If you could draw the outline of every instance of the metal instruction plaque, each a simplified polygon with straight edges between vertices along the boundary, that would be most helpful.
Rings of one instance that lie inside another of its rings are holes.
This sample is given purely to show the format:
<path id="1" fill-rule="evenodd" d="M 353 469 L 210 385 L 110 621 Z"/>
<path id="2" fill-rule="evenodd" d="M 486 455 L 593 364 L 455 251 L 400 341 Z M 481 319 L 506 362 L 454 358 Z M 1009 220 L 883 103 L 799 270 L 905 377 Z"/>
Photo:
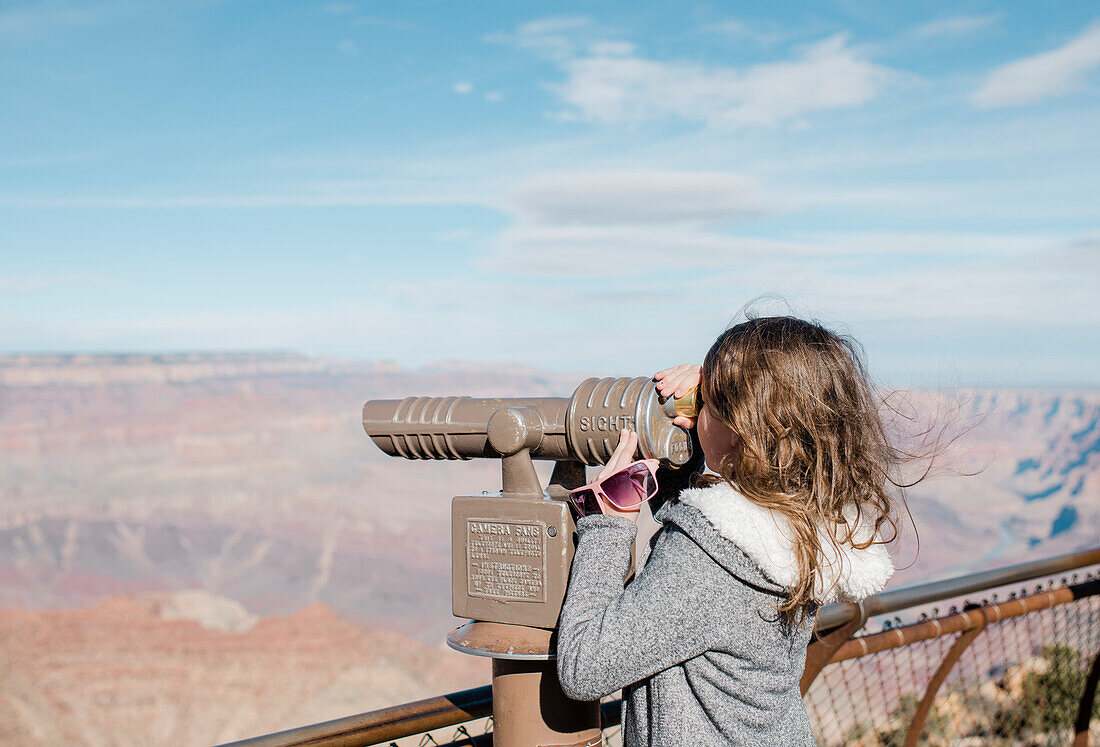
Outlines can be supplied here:
<path id="1" fill-rule="evenodd" d="M 466 518 L 467 596 L 507 601 L 547 602 L 546 553 L 546 524 L 538 521 L 518 521 L 495 518 Z"/>
<path id="2" fill-rule="evenodd" d="M 505 497 L 498 494 L 483 494 L 479 496 L 456 496 L 452 502 L 452 611 L 456 616 L 475 620 L 551 628 L 556 625 L 567 586 L 574 546 L 575 526 L 569 508 L 564 502 L 541 497 Z"/>

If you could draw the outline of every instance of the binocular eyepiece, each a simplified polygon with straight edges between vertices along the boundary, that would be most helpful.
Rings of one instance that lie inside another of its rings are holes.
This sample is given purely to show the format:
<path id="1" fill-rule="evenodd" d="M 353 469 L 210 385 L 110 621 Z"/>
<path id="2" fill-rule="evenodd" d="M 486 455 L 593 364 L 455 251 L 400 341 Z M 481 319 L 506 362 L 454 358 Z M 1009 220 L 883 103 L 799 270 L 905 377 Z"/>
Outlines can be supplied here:
<path id="1" fill-rule="evenodd" d="M 689 433 L 672 423 L 677 414 L 696 415 L 695 390 L 680 399 L 660 397 L 651 378 L 590 378 L 581 383 L 570 398 L 523 398 L 411 397 L 400 400 L 370 400 L 363 407 L 364 431 L 385 454 L 412 459 L 441 459 L 502 458 L 526 451 L 531 458 L 595 465 L 608 462 L 623 427 L 639 433 L 639 450 L 643 458 L 658 459 L 666 466 L 679 467 L 691 460 L 692 448 Z"/>

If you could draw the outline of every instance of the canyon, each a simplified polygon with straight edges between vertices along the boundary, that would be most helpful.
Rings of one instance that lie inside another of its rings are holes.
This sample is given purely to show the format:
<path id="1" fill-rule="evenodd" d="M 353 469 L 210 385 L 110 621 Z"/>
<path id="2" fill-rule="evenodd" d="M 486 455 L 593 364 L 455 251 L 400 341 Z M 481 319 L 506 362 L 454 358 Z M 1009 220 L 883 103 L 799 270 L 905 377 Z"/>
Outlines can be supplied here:
<path id="1" fill-rule="evenodd" d="M 568 396 L 585 374 L 550 373 L 514 365 L 435 364 L 409 371 L 392 363 L 325 360 L 284 353 L 183 353 L 177 354 L 0 356 L 0 625 L 5 629 L 0 657 L 6 675 L 0 687 L 0 741 L 15 744 L 208 744 L 282 729 L 488 682 L 487 662 L 447 650 L 442 637 L 461 621 L 450 615 L 450 497 L 499 490 L 499 465 L 490 460 L 414 462 L 386 457 L 365 438 L 359 416 L 364 400 L 415 395 Z M 895 549 L 899 567 L 890 588 L 1100 545 L 1100 392 L 978 389 L 962 391 L 900 391 L 886 398 L 903 431 L 920 434 L 938 457 L 929 476 L 908 492 L 908 519 Z"/>

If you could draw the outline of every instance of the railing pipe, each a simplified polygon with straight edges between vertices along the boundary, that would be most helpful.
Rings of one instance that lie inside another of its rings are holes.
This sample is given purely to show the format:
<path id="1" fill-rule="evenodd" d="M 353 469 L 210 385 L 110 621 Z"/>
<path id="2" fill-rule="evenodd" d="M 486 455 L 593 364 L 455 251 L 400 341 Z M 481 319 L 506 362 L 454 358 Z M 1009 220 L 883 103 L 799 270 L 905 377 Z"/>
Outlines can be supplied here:
<path id="1" fill-rule="evenodd" d="M 492 711 L 492 688 L 487 685 L 442 696 L 438 696 L 397 706 L 230 743 L 220 747 L 286 747 L 306 745 L 313 747 L 364 747 L 489 716 Z"/>
<path id="2" fill-rule="evenodd" d="M 869 617 L 880 615 L 985 590 L 1070 571 L 1093 565 L 1100 564 L 1100 547 L 1081 551 L 950 579 L 922 584 L 876 595 L 865 600 L 864 604 Z M 829 630 L 847 622 L 859 613 L 856 606 L 847 603 L 824 606 L 818 614 L 816 624 L 817 631 Z"/>
<path id="3" fill-rule="evenodd" d="M 987 617 L 992 616 L 992 623 L 1100 594 L 1100 579 L 1092 580 L 983 607 L 976 607 L 956 614 L 921 622 L 850 640 L 837 650 L 830 663 L 861 657 L 881 651 L 958 632 L 963 632 L 984 624 Z"/>

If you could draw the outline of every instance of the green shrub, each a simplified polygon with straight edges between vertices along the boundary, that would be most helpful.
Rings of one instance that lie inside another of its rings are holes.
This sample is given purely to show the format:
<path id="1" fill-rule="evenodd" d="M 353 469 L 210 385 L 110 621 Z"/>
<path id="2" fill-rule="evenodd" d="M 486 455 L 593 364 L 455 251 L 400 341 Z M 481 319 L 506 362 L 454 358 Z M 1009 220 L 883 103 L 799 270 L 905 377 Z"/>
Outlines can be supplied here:
<path id="1" fill-rule="evenodd" d="M 1087 675 L 1081 668 L 1081 655 L 1074 648 L 1061 644 L 1054 644 L 1043 648 L 1042 656 L 1051 666 L 1046 673 L 1030 673 L 1022 682 L 1022 694 L 1014 714 L 1023 726 L 1041 732 L 1048 732 L 1058 728 L 1074 726 Z M 1093 701 L 1092 718 L 1100 717 L 1100 703 Z"/>

